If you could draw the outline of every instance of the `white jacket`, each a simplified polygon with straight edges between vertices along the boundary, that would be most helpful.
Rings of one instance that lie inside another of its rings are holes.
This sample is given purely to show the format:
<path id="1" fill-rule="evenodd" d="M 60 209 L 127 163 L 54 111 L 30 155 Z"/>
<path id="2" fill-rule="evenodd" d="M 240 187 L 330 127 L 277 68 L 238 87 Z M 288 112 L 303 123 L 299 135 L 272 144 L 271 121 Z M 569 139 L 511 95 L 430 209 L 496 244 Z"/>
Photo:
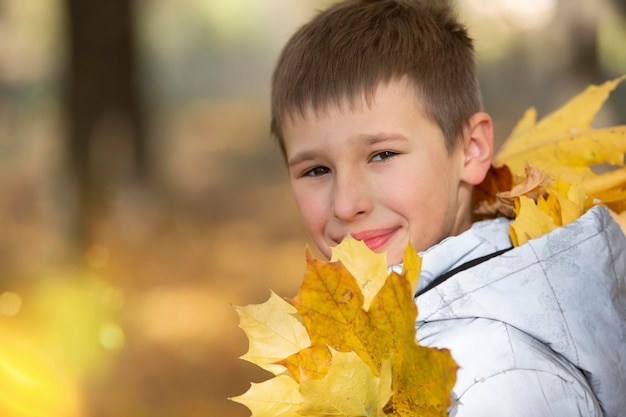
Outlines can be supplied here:
<path id="1" fill-rule="evenodd" d="M 626 417 L 626 240 L 623 232 L 604 207 L 595 207 L 573 223 L 456 274 L 416 298 L 418 308 L 417 337 L 422 345 L 448 348 L 459 367 L 454 393 L 458 403 L 449 413 L 457 417 L 578 416 Z M 465 233 L 448 239 L 422 253 L 423 262 L 419 285 L 421 290 L 438 276 L 468 261 L 511 246 L 506 218 L 476 223 Z"/>

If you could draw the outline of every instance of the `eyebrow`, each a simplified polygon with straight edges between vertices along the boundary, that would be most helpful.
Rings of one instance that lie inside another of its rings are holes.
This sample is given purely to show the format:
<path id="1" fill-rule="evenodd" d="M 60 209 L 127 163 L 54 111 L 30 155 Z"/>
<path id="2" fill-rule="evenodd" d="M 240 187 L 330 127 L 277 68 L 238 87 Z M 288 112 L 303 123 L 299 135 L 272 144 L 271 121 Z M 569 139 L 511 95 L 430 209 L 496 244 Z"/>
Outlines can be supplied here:
<path id="1" fill-rule="evenodd" d="M 388 142 L 404 142 L 408 141 L 407 137 L 398 133 L 392 133 L 380 132 L 382 133 L 368 134 L 362 134 L 355 137 L 352 141 L 356 144 L 362 144 L 368 146 L 376 145 L 376 144 Z M 288 166 L 292 166 L 297 165 L 303 162 L 316 159 L 322 152 L 315 150 L 306 150 L 297 154 L 292 158 L 287 161 Z"/>
<path id="2" fill-rule="evenodd" d="M 374 145 L 379 143 L 388 142 L 392 142 L 409 141 L 404 135 L 397 133 L 390 133 L 380 132 L 382 133 L 370 134 L 366 134 L 360 135 L 356 137 L 356 141 L 368 145 Z"/>
<path id="3" fill-rule="evenodd" d="M 290 158 L 287 162 L 288 166 L 292 166 L 297 165 L 303 162 L 315 159 L 319 154 L 319 152 L 315 151 L 304 151 L 297 154 L 292 158 Z"/>

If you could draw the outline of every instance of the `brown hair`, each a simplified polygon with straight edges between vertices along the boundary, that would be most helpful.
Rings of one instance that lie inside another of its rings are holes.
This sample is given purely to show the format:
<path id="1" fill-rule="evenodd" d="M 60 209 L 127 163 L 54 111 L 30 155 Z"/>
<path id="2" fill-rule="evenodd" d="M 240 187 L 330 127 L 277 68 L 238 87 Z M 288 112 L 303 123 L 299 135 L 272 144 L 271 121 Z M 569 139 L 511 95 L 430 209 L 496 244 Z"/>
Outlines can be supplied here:
<path id="1" fill-rule="evenodd" d="M 470 116 L 481 109 L 481 99 L 475 72 L 473 41 L 450 8 L 443 1 L 395 0 L 349 0 L 338 3 L 319 13 L 292 36 L 282 50 L 273 73 L 271 100 L 271 132 L 278 140 L 284 155 L 285 147 L 282 129 L 284 118 L 297 115 L 303 116 L 307 108 L 319 112 L 346 99 L 353 103 L 363 97 L 369 105 L 379 84 L 406 77 L 415 86 L 427 116 L 439 125 L 445 137 L 448 150 L 454 149 Z"/>

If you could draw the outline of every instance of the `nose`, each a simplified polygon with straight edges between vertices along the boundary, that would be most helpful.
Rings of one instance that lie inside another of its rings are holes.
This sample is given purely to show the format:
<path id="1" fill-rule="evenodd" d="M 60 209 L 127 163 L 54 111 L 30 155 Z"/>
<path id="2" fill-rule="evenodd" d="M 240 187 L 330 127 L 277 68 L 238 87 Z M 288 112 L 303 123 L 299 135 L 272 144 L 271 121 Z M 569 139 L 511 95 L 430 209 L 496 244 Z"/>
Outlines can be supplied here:
<path id="1" fill-rule="evenodd" d="M 332 207 L 334 216 L 338 219 L 345 222 L 349 222 L 362 217 L 372 210 L 372 202 L 369 190 L 369 186 L 365 177 L 355 172 L 345 172 L 340 174 L 336 173 L 333 192 L 333 202 Z"/>

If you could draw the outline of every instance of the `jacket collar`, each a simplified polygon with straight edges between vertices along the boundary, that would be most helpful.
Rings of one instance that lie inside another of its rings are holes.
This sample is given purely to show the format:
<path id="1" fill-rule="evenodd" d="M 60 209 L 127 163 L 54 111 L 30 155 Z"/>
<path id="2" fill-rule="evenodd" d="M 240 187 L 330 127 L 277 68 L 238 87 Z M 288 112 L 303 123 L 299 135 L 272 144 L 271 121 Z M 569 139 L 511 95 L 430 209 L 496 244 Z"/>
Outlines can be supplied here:
<path id="1" fill-rule="evenodd" d="M 511 247 L 511 242 L 508 231 L 510 220 L 505 218 L 498 218 L 493 220 L 480 221 L 473 224 L 470 229 L 457 236 L 449 237 L 419 254 L 422 258 L 422 264 L 417 291 L 419 292 L 438 277 L 451 270 L 473 260 Z M 399 273 L 402 269 L 402 263 L 390 268 Z"/>

